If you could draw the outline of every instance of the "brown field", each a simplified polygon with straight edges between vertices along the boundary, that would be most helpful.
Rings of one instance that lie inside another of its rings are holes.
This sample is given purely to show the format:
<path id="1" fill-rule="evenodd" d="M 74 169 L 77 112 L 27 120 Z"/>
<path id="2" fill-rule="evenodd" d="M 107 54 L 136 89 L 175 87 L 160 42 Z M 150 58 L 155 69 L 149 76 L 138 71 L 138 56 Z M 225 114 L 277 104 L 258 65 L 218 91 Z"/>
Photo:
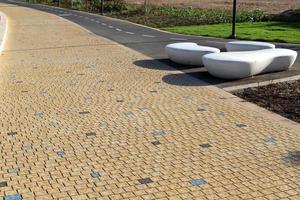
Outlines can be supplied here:
<path id="1" fill-rule="evenodd" d="M 239 9 L 247 10 L 251 10 L 259 8 L 267 12 L 268 13 L 278 13 L 291 9 L 300 9 L 300 0 L 237 0 Z M 233 0 L 147 0 L 150 4 L 157 5 L 162 5 L 181 6 L 186 7 L 190 6 L 202 8 L 212 8 L 227 9 L 231 9 Z M 126 2 L 131 3 L 143 3 L 146 1 L 144 0 L 125 0 Z"/>

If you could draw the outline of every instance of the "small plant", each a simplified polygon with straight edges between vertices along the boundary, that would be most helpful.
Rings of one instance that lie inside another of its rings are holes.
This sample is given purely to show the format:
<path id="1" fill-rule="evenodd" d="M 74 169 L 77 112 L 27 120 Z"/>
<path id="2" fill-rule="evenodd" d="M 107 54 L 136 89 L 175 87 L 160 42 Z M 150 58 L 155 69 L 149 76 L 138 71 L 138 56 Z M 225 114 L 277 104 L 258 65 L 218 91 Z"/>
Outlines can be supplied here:
<path id="1" fill-rule="evenodd" d="M 104 0 L 104 8 L 105 12 L 120 12 L 126 9 L 126 2 L 125 4 L 124 0 Z"/>
<path id="2" fill-rule="evenodd" d="M 71 8 L 77 10 L 84 10 L 84 5 L 82 0 L 73 0 L 72 3 Z"/>
<path id="3" fill-rule="evenodd" d="M 101 0 L 90 0 L 89 3 L 88 10 L 91 12 L 100 12 L 101 10 Z"/>
<path id="4" fill-rule="evenodd" d="M 60 7 L 65 8 L 71 8 L 72 6 L 72 0 L 60 0 Z"/>

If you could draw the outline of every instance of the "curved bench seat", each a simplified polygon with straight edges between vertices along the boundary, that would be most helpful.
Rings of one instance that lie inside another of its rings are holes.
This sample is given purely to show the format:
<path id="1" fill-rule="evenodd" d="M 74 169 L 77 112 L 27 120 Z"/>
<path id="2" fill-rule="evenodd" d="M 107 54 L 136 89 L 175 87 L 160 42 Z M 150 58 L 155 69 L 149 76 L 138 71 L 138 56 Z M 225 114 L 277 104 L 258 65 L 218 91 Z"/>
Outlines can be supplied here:
<path id="1" fill-rule="evenodd" d="M 169 58 L 174 62 L 186 65 L 201 66 L 203 66 L 202 57 L 204 55 L 211 53 L 219 53 L 220 51 L 219 49 L 211 47 L 204 46 L 200 46 L 195 43 L 186 42 L 184 43 L 178 43 L 170 44 L 165 47 L 165 50 Z"/>
<path id="2" fill-rule="evenodd" d="M 297 52 L 292 50 L 286 49 L 267 49 L 263 50 L 242 52 L 234 52 L 214 53 L 203 56 L 203 61 L 205 66 L 210 74 L 217 77 L 225 79 L 238 79 L 247 77 L 255 75 L 262 73 L 281 71 L 289 69 L 294 63 L 297 57 Z"/>
<path id="3" fill-rule="evenodd" d="M 275 45 L 270 43 L 263 42 L 249 41 L 230 41 L 232 42 L 227 42 L 226 45 L 225 45 L 228 52 L 237 51 L 252 51 L 257 50 L 270 49 L 274 49 L 275 47 Z"/>

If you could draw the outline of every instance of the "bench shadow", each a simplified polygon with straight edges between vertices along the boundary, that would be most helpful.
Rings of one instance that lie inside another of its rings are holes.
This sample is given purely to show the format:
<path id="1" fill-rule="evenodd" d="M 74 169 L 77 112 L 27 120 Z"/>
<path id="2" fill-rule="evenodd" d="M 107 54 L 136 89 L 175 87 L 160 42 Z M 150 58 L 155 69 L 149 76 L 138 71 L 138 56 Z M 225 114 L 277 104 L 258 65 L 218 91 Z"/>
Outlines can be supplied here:
<path id="1" fill-rule="evenodd" d="M 134 64 L 139 67 L 141 67 L 147 69 L 159 70 L 170 71 L 182 71 L 183 73 L 170 74 L 166 75 L 161 80 L 168 84 L 180 86 L 201 86 L 214 85 L 227 82 L 226 80 L 220 79 L 217 78 L 212 76 L 208 73 L 204 67 L 183 65 L 175 63 L 168 59 L 150 59 L 146 60 L 140 60 L 134 61 Z M 191 72 L 184 72 L 185 70 L 188 71 L 193 71 Z"/>
<path id="2" fill-rule="evenodd" d="M 165 83 L 173 85 L 182 86 L 202 86 L 215 85 L 227 82 L 226 80 L 216 78 L 212 76 L 206 71 L 201 71 L 199 72 L 185 73 L 171 74 L 164 76 L 162 79 Z"/>
<path id="3" fill-rule="evenodd" d="M 157 70 L 173 71 L 180 70 L 184 70 L 188 69 L 199 68 L 195 66 L 188 66 L 175 63 L 168 59 L 150 59 L 148 60 L 138 60 L 133 62 L 135 65 L 143 68 Z"/>

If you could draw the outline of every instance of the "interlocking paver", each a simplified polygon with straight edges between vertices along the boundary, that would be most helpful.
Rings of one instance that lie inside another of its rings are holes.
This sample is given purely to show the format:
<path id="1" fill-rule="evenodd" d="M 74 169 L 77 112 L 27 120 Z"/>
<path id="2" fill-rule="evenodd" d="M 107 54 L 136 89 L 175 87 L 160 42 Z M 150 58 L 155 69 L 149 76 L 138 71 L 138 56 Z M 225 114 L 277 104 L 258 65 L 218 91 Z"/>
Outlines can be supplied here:
<path id="1" fill-rule="evenodd" d="M 176 76 L 180 72 L 170 71 L 165 65 L 99 36 L 94 35 L 56 16 L 24 8 L 2 4 L 0 10 L 7 14 L 9 22 L 8 37 L 1 57 L 0 78 L 0 182 L 7 182 L 0 190 L 0 198 L 18 194 L 24 199 L 205 199 L 231 199 L 252 198 L 277 199 L 284 198 L 297 199 L 300 194 L 299 146 L 299 130 L 286 126 L 277 119 L 256 107 L 252 107 L 223 91 L 186 75 Z M 155 70 L 134 65 L 137 60 L 159 67 L 166 70 Z M 277 141 L 272 143 L 265 138 L 272 138 Z M 142 181 L 138 182 L 142 177 L 151 179 Z"/>

